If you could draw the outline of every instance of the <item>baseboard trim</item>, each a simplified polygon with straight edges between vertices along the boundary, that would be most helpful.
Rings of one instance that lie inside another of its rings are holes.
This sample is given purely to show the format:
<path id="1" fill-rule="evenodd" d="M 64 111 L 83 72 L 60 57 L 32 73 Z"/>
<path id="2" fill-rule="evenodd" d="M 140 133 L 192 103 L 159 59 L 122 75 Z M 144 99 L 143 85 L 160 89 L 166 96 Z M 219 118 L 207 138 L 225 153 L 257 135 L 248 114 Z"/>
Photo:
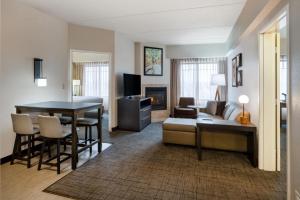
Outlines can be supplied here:
<path id="1" fill-rule="evenodd" d="M 119 128 L 118 126 L 115 127 L 114 128 L 113 126 L 112 131 L 116 131 L 120 129 Z"/>
<path id="2" fill-rule="evenodd" d="M 7 163 L 11 161 L 12 155 L 9 155 L 0 159 L 0 165 Z M 35 144 L 34 151 L 42 149 L 41 148 L 42 143 L 36 145 Z M 26 154 L 27 153 L 27 149 L 25 149 L 21 151 L 22 154 Z"/>

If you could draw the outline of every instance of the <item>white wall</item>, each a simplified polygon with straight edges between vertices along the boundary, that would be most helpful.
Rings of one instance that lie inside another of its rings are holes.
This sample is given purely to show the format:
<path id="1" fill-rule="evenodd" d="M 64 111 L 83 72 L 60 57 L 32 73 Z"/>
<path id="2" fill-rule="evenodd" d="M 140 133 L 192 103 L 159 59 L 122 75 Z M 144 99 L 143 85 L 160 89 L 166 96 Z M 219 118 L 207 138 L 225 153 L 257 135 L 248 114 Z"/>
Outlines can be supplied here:
<path id="1" fill-rule="evenodd" d="M 210 44 L 190 45 L 167 45 L 166 48 L 166 57 L 171 59 L 190 58 L 199 58 L 220 57 L 225 57 L 227 53 L 227 47 L 226 43 L 222 43 L 224 44 Z"/>
<path id="2" fill-rule="evenodd" d="M 115 86 L 116 93 L 116 97 L 114 102 L 116 108 L 116 112 L 114 116 L 114 122 L 113 127 L 117 127 L 117 99 L 123 97 L 123 73 L 135 74 L 135 68 L 134 61 L 135 57 L 134 52 L 135 51 L 134 46 L 134 42 L 125 35 L 121 33 L 117 32 L 115 32 L 115 65 L 116 87 Z"/>
<path id="3" fill-rule="evenodd" d="M 67 80 L 68 58 L 68 28 L 67 23 L 56 18 L 50 16 L 32 8 L 26 6 L 13 0 L 2 0 L 1 4 L 2 30 L 1 34 L 2 46 L 1 74 L 0 83 L 1 90 L 0 117 L 0 134 L 1 158 L 10 155 L 12 151 L 15 135 L 13 134 L 10 113 L 15 112 L 15 105 L 42 101 L 57 100 L 67 100 Z M 34 84 L 33 69 L 33 57 L 38 57 L 44 59 L 43 64 L 44 75 L 48 77 L 48 86 L 44 88 L 39 88 Z"/>
<path id="4" fill-rule="evenodd" d="M 290 13 L 290 39 L 289 37 L 290 45 L 290 67 L 291 69 L 290 74 L 291 78 L 290 83 L 291 88 L 290 93 L 290 146 L 291 175 L 291 199 L 295 199 L 295 191 L 297 190 L 300 195 L 300 131 L 300 123 L 299 125 L 300 117 L 300 56 L 300 21 L 300 0 L 290 0 L 290 5 L 289 9 Z"/>
<path id="5" fill-rule="evenodd" d="M 239 37 L 233 40 L 238 42 L 230 51 L 228 58 L 228 100 L 236 102 L 238 101 L 238 97 L 242 94 L 248 95 L 250 99 L 250 103 L 245 105 L 245 107 L 251 114 L 251 121 L 259 127 L 259 63 L 259 34 L 270 25 L 277 18 L 279 14 L 287 4 L 287 0 L 283 0 L 279 2 L 276 0 L 270 0 L 268 4 L 272 2 L 276 3 L 274 8 L 274 4 L 272 4 L 273 8 L 271 9 L 267 6 L 259 13 L 257 18 L 251 23 Z M 237 88 L 232 86 L 232 68 L 231 70 L 232 62 L 232 58 L 239 53 L 243 53 L 243 67 L 241 68 L 243 71 L 243 86 Z M 263 152 L 259 150 L 259 167 L 263 169 Z M 258 135 L 259 143 L 262 142 L 262 135 Z M 227 41 L 233 44 L 236 42 L 231 41 Z"/>
<path id="6" fill-rule="evenodd" d="M 136 55 L 135 62 L 135 71 L 136 73 L 141 75 L 142 93 L 144 96 L 144 91 L 143 87 L 148 86 L 159 86 L 157 87 L 163 86 L 167 87 L 167 110 L 157 111 L 152 111 L 152 121 L 161 121 L 168 117 L 170 114 L 170 58 L 169 60 L 166 56 L 167 47 L 163 45 L 155 43 L 135 43 L 135 57 Z M 145 46 L 152 47 L 163 48 L 163 76 L 144 76 L 144 48 Z"/>

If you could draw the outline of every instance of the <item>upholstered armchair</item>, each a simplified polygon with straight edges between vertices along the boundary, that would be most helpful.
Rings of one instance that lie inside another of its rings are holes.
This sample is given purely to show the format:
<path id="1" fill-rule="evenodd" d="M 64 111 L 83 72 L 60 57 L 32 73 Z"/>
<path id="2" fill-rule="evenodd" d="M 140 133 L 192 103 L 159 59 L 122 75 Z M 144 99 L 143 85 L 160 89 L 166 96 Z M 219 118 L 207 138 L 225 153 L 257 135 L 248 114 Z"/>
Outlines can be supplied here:
<path id="1" fill-rule="evenodd" d="M 179 105 L 174 108 L 174 117 L 177 118 L 191 118 L 196 119 L 197 117 L 197 109 L 195 108 L 190 108 L 187 106 L 194 105 L 195 105 L 195 101 L 194 98 L 190 97 L 181 97 L 179 101 Z"/>

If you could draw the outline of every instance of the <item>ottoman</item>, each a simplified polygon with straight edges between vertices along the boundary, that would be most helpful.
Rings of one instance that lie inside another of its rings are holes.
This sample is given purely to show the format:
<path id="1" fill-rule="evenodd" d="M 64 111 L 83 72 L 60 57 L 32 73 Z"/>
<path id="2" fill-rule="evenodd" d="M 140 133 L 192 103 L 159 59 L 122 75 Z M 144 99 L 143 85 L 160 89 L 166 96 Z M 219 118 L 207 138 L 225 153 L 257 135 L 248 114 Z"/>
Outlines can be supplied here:
<path id="1" fill-rule="evenodd" d="M 163 131 L 163 141 L 164 143 L 168 143 L 186 145 L 190 145 L 195 146 L 196 144 L 196 119 L 175 118 L 167 118 L 163 123 L 163 127 L 162 125 Z"/>

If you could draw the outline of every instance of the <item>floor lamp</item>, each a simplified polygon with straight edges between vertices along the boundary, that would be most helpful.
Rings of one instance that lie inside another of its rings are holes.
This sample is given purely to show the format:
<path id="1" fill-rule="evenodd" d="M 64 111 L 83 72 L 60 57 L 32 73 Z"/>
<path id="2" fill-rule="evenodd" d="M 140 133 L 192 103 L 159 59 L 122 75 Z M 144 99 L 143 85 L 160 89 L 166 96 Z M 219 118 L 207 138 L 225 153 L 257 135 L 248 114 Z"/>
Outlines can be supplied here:
<path id="1" fill-rule="evenodd" d="M 222 86 L 226 86 L 225 75 L 226 74 L 214 74 L 213 76 L 212 74 L 211 81 L 211 85 L 216 86 L 217 86 L 215 97 L 216 102 L 217 101 L 220 101 L 220 87 Z"/>

